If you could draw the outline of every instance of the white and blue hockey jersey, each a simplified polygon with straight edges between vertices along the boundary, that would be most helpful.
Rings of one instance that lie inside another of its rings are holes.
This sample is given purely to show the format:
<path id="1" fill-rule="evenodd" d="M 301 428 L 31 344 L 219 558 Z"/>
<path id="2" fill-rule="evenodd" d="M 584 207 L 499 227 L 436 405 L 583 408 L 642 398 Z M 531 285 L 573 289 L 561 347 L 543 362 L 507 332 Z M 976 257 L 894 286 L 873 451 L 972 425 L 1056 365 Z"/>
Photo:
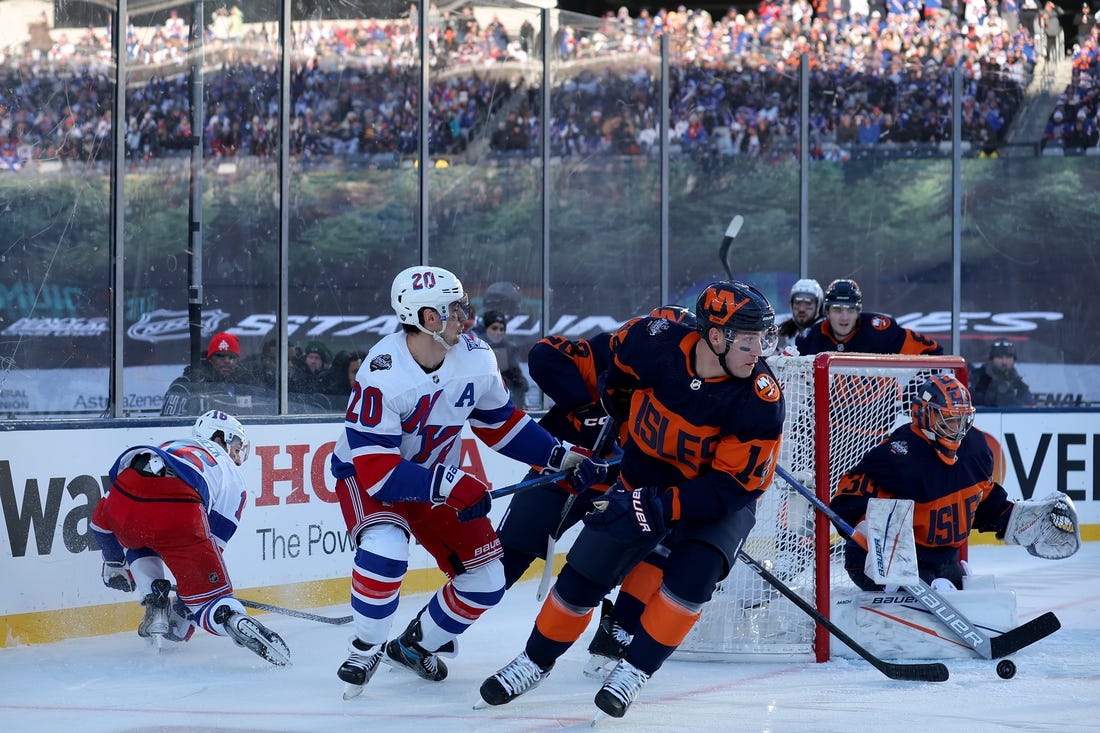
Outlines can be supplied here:
<path id="1" fill-rule="evenodd" d="M 469 334 L 462 334 L 457 344 L 448 350 L 441 366 L 428 374 L 415 360 L 407 347 L 407 336 L 402 331 L 383 338 L 370 351 L 358 373 L 345 418 L 344 429 L 336 445 L 331 466 L 334 477 L 344 478 L 356 475 L 361 487 L 381 501 L 429 501 L 432 471 L 439 464 L 459 465 L 461 428 L 468 421 L 475 434 L 495 451 L 528 464 L 544 467 L 557 441 L 531 418 L 515 407 L 503 382 L 494 353 L 486 343 Z"/>
<path id="2" fill-rule="evenodd" d="M 207 513 L 212 534 L 222 550 L 238 528 L 248 492 L 242 473 L 227 452 L 217 443 L 202 438 L 182 438 L 166 442 L 158 447 L 142 445 L 129 448 L 118 457 L 108 473 L 113 486 L 120 471 L 129 468 L 134 459 L 145 453 L 156 456 L 166 469 L 196 490 Z"/>

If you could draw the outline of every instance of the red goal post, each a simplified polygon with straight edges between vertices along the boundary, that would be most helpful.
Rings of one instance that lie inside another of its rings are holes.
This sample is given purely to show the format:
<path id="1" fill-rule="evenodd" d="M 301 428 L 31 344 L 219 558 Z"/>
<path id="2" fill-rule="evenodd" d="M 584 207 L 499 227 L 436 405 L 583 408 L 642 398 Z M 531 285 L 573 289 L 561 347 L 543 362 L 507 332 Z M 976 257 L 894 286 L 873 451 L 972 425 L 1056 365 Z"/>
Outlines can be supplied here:
<path id="1" fill-rule="evenodd" d="M 840 476 L 898 425 L 909 420 L 909 404 L 918 385 L 933 374 L 951 371 L 966 384 L 968 367 L 961 357 L 829 353 L 800 357 L 773 356 L 768 361 L 784 389 L 786 418 L 779 463 L 827 502 L 835 490 Z M 754 657 L 772 661 L 783 659 L 828 661 L 830 642 L 828 633 L 749 569 L 738 563 L 722 583 L 677 653 L 677 657 L 713 660 Z M 743 549 L 828 617 L 832 585 L 851 585 L 842 567 L 842 544 L 825 517 L 777 476 L 757 504 L 757 522 Z"/>

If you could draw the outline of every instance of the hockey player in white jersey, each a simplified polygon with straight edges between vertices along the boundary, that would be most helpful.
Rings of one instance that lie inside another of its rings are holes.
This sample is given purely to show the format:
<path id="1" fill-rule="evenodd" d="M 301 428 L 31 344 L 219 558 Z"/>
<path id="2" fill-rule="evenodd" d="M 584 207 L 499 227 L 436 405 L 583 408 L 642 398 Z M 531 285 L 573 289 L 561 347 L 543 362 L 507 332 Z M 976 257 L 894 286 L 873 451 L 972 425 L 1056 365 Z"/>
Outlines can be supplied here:
<path id="1" fill-rule="evenodd" d="M 489 345 L 462 330 L 470 308 L 462 284 L 454 274 L 438 267 L 418 266 L 401 271 L 392 282 L 391 302 L 403 330 L 379 340 L 360 367 L 331 464 L 346 528 L 357 545 L 350 586 L 355 629 L 347 658 L 336 672 L 345 685 L 345 700 L 359 695 L 383 659 L 431 681 L 442 681 L 448 672 L 438 653 L 454 653 L 456 638 L 502 598 L 505 586 L 500 541 L 487 517 L 492 502 L 487 484 L 459 468 L 462 426 L 468 422 L 476 435 L 496 452 L 533 466 L 572 471 L 579 489 L 605 479 L 607 466 L 584 449 L 560 442 L 512 403 Z M 422 544 L 449 578 L 398 637 L 388 641 L 402 582 L 408 570 L 410 535 Z"/>
<path id="2" fill-rule="evenodd" d="M 102 577 L 106 586 L 123 591 L 140 590 L 146 611 L 137 633 L 152 640 L 187 641 L 197 624 L 213 635 L 228 636 L 274 665 L 290 664 L 290 651 L 280 636 L 249 616 L 240 601 L 233 596 L 233 586 L 222 553 L 238 527 L 249 492 L 239 468 L 249 455 L 249 442 L 239 420 L 215 409 L 197 418 L 190 437 L 168 441 L 159 446 L 139 445 L 126 449 L 109 470 L 111 486 L 93 510 L 91 526 L 103 555 Z M 165 565 L 178 585 L 176 601 L 170 603 L 171 581 L 166 578 Z"/>

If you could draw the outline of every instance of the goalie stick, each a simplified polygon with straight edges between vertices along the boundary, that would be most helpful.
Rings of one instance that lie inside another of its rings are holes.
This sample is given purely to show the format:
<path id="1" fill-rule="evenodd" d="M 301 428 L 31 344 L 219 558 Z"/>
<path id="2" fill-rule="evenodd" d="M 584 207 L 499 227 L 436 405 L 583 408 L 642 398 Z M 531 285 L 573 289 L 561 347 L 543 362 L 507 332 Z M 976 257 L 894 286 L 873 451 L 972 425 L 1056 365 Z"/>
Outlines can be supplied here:
<path id="1" fill-rule="evenodd" d="M 733 273 L 728 260 L 729 251 L 734 239 L 737 237 L 744 223 L 744 217 L 739 214 L 732 218 L 727 227 L 720 248 L 719 255 L 723 268 L 730 279 L 734 279 Z"/>
<path id="2" fill-rule="evenodd" d="M 890 679 L 896 680 L 938 682 L 945 681 L 949 678 L 949 672 L 946 666 L 940 662 L 920 663 L 893 663 L 877 657 L 823 615 L 812 605 L 741 549 L 736 556 L 765 581 L 838 639 Z"/>
<path id="3" fill-rule="evenodd" d="M 1056 632 L 1062 626 L 1053 612 L 1047 612 L 998 636 L 991 637 L 983 630 L 971 622 L 938 592 L 921 579 L 919 584 L 905 586 L 905 590 L 911 594 L 961 640 L 969 646 L 981 657 L 987 659 L 998 659 L 1012 654 Z M 827 517 L 846 540 L 853 541 L 854 529 L 821 499 L 781 466 L 776 466 L 776 473 Z"/>

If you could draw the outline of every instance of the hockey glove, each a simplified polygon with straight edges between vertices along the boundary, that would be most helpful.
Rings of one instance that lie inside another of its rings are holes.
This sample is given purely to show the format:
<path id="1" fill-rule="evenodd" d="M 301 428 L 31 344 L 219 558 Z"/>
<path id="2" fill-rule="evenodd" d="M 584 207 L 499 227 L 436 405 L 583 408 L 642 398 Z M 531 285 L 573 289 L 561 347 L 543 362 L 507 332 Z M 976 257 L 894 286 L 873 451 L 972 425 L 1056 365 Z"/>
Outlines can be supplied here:
<path id="1" fill-rule="evenodd" d="M 579 442 L 584 445 L 592 445 L 599 435 L 604 422 L 609 419 L 603 407 L 597 402 L 593 402 L 577 408 L 572 413 L 579 435 Z"/>
<path id="2" fill-rule="evenodd" d="M 489 513 L 492 501 L 487 485 L 475 477 L 454 466 L 440 465 L 435 468 L 432 476 L 430 501 L 434 505 L 446 504 L 456 510 L 460 521 L 465 522 L 484 517 Z"/>
<path id="3" fill-rule="evenodd" d="M 137 588 L 132 574 L 124 562 L 118 561 L 104 561 L 102 565 L 102 569 L 101 573 L 103 582 L 106 587 L 125 592 L 132 592 Z"/>
<path id="4" fill-rule="evenodd" d="M 609 390 L 605 389 L 601 392 L 600 401 L 602 406 L 610 418 L 620 425 L 624 423 L 628 420 L 631 400 L 633 392 L 629 390 Z"/>
<path id="5" fill-rule="evenodd" d="M 1015 502 L 1009 515 L 1003 537 L 1006 543 L 1024 545 L 1031 555 L 1047 559 L 1061 559 L 1074 555 L 1080 547 L 1081 541 L 1076 509 L 1070 497 L 1059 492 L 1055 492 L 1043 498 Z"/>
<path id="6" fill-rule="evenodd" d="M 605 482 L 607 476 L 608 466 L 606 462 L 594 456 L 590 450 L 566 443 L 561 443 L 552 450 L 545 469 L 552 471 L 567 471 L 572 472 L 572 484 L 574 492 L 579 492 L 594 484 Z"/>
<path id="7" fill-rule="evenodd" d="M 605 532 L 624 544 L 631 544 L 645 537 L 660 538 L 665 532 L 672 516 L 671 493 L 662 487 L 650 486 L 629 491 L 621 484 L 617 484 L 593 501 L 594 509 L 583 518 L 584 524 L 598 531 Z"/>

